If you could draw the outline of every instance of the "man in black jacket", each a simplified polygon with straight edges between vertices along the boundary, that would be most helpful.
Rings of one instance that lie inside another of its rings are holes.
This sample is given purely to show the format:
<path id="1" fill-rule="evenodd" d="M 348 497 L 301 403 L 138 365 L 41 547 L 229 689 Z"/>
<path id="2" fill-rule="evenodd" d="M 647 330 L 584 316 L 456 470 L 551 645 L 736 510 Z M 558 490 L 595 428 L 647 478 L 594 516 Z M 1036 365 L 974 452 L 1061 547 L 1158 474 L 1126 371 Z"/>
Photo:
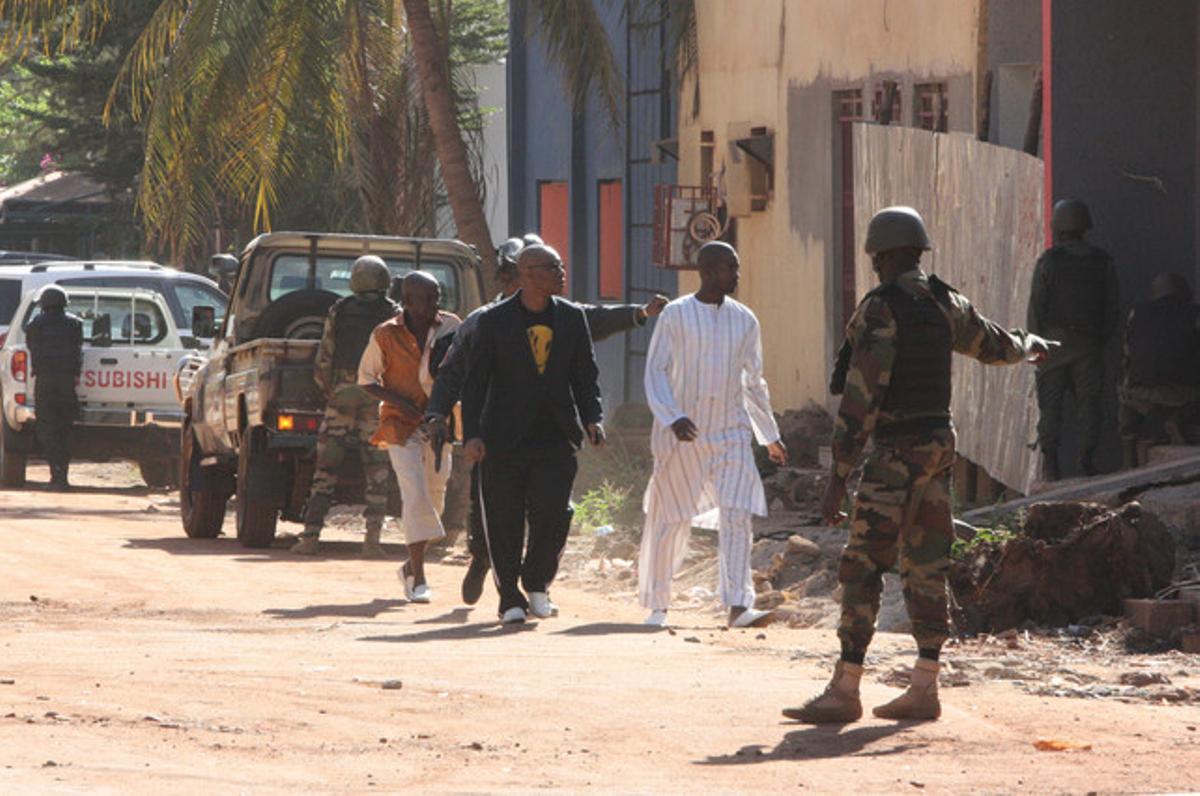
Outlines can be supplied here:
<path id="1" fill-rule="evenodd" d="M 577 468 L 575 457 L 585 432 L 594 446 L 604 445 L 598 371 L 584 310 L 560 297 L 565 275 L 561 259 L 550 246 L 526 246 L 518 257 L 519 292 L 481 314 L 462 395 L 465 452 L 469 460 L 480 464 L 479 487 L 486 537 L 500 601 L 499 610 L 503 623 L 523 623 L 527 611 L 542 619 L 557 612 L 548 595 L 571 524 L 570 496 Z M 525 544 L 526 520 L 529 527 L 528 549 Z"/>
<path id="2" fill-rule="evenodd" d="M 454 406 L 460 399 L 479 319 L 484 311 L 514 294 L 518 288 L 517 257 L 524 247 L 543 243 L 536 235 L 528 234 L 523 238 L 510 238 L 498 249 L 496 275 L 503 291 L 494 301 L 477 309 L 468 315 L 454 335 L 452 344 L 437 373 L 437 378 L 426 412 L 426 419 L 437 448 L 450 436 L 447 422 Z M 660 314 L 669 300 L 665 295 L 657 294 L 646 304 L 578 305 L 584 310 L 594 344 L 617 334 L 644 326 L 648 320 Z M 468 519 L 467 538 L 471 561 L 462 583 L 462 600 L 472 606 L 480 599 L 490 564 L 478 498 L 477 467 L 472 467 L 470 483 L 471 503 Z"/>
<path id="3" fill-rule="evenodd" d="M 30 353 L 31 367 L 35 382 L 36 432 L 51 473 L 50 489 L 68 490 L 68 470 L 70 458 L 70 434 L 78 409 L 76 382 L 82 363 L 82 324 L 79 318 L 66 312 L 67 294 L 61 288 L 52 285 L 43 289 L 38 300 L 40 312 L 26 327 L 26 342 Z"/>

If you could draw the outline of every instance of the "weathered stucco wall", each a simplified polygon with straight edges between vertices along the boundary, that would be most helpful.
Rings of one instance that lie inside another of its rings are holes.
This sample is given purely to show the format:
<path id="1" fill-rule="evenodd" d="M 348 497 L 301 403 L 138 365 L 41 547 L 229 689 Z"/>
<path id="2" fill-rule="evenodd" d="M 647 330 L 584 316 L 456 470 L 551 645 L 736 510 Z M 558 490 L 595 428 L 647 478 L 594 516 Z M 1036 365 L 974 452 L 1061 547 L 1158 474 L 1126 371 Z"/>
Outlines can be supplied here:
<path id="1" fill-rule="evenodd" d="M 743 278 L 738 297 L 757 312 L 763 328 L 767 376 L 776 408 L 800 407 L 812 400 L 827 406 L 828 367 L 843 330 L 835 299 L 840 290 L 840 268 L 834 257 L 838 200 L 834 195 L 834 91 L 859 88 L 868 114 L 877 80 L 897 80 L 902 92 L 901 123 L 912 124 L 914 82 L 945 81 L 948 85 L 950 130 L 972 131 L 974 127 L 974 84 L 977 58 L 978 0 L 755 0 L 752 4 L 698 0 L 697 9 L 699 44 L 699 108 L 694 108 L 695 84 L 688 81 L 681 90 L 679 183 L 694 185 L 700 181 L 700 131 L 712 130 L 715 138 L 715 171 L 730 160 L 730 124 L 767 125 L 775 134 L 774 191 L 765 209 L 737 219 L 737 244 L 743 260 Z M 697 282 L 690 273 L 680 280 L 680 291 L 691 290 Z"/>

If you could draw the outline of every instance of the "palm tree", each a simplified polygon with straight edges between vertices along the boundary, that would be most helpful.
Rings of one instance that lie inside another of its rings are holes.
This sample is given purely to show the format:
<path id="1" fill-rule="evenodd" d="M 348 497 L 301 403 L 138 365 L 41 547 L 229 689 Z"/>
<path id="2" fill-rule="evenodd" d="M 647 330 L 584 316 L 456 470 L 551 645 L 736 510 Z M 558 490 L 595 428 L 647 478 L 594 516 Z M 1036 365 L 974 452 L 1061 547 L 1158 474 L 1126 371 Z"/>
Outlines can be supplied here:
<path id="1" fill-rule="evenodd" d="M 434 234 L 440 187 L 415 58 L 398 4 L 379 0 L 277 0 L 232 4 L 218 0 L 162 0 L 125 62 L 108 102 L 126 101 L 146 129 L 146 155 L 139 186 L 138 206 L 153 241 L 175 255 L 201 248 L 219 207 L 228 215 L 252 217 L 251 229 L 269 229 L 282 203 L 295 203 L 294 188 L 312 182 L 305 171 L 315 162 L 336 167 L 327 177 L 358 200 L 360 228 L 389 233 Z M 83 41 L 120 10 L 117 0 L 0 0 L 0 45 L 7 53 L 30 48 L 68 47 Z M 456 177 L 463 171 L 479 204 L 473 173 L 480 160 L 459 129 L 463 150 Z M 445 82 L 453 114 L 462 113 L 467 94 L 453 76 Z"/>
<path id="2" fill-rule="evenodd" d="M 109 104 L 127 89 L 133 112 L 146 126 L 146 154 L 137 203 L 152 238 L 175 254 L 198 248 L 217 208 L 224 205 L 253 216 L 254 229 L 270 229 L 272 214 L 313 155 L 314 142 L 329 147 L 331 163 L 345 165 L 345 180 L 359 198 L 368 228 L 389 232 L 430 231 L 438 177 L 425 150 L 431 137 L 459 235 L 486 257 L 492 249 L 473 152 L 460 124 L 463 108 L 447 43 L 453 29 L 453 0 L 402 0 L 265 0 L 234 4 L 221 0 L 164 0 L 127 58 Z M 598 91 L 613 121 L 619 123 L 620 81 L 604 26 L 593 4 L 587 0 L 523 0 L 552 60 L 559 64 L 574 110 L 580 110 L 592 90 Z M 109 20 L 118 0 L 0 0 L 0 51 L 16 51 L 32 45 L 67 47 L 88 37 Z M 670 12 L 694 45 L 692 0 L 624 0 L 624 13 Z"/>

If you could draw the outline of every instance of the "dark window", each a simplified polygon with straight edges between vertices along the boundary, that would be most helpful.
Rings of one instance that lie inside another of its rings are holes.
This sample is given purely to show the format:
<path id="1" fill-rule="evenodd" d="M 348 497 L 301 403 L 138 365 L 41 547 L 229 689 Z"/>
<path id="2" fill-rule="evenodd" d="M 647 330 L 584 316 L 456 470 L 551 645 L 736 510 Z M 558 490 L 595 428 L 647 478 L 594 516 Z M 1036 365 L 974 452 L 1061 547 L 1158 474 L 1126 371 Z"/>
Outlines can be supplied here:
<path id="1" fill-rule="evenodd" d="M 624 295 L 624 254 L 623 199 L 622 182 L 618 180 L 608 180 L 599 182 L 598 191 L 599 273 L 599 296 L 603 299 L 621 299 Z"/>
<path id="2" fill-rule="evenodd" d="M 14 280 L 0 280 L 0 324 L 10 324 L 22 297 L 22 283 L 20 279 Z"/>
<path id="3" fill-rule="evenodd" d="M 350 294 L 350 273 L 357 256 L 319 256 L 310 282 L 309 255 L 285 253 L 274 257 L 269 285 L 269 300 L 274 301 L 283 296 L 299 290 L 310 289 L 326 290 L 343 297 Z M 459 299 L 457 275 L 454 267 L 449 264 L 422 259 L 421 270 L 429 273 L 437 279 L 441 286 L 441 308 L 448 310 L 457 310 Z M 385 261 L 393 277 L 401 277 L 414 270 L 414 261 L 384 257 Z"/>
<path id="4" fill-rule="evenodd" d="M 872 107 L 872 116 L 877 123 L 884 124 L 903 124 L 900 83 L 890 80 L 885 80 L 876 85 Z"/>
<path id="5" fill-rule="evenodd" d="M 944 81 L 914 85 L 914 126 L 923 129 L 938 132 L 944 132 L 948 131 L 947 96 L 947 85 Z"/>
<path id="6" fill-rule="evenodd" d="M 707 187 L 712 185 L 715 151 L 715 140 L 713 131 L 707 130 L 701 132 L 700 157 L 700 186 Z"/>

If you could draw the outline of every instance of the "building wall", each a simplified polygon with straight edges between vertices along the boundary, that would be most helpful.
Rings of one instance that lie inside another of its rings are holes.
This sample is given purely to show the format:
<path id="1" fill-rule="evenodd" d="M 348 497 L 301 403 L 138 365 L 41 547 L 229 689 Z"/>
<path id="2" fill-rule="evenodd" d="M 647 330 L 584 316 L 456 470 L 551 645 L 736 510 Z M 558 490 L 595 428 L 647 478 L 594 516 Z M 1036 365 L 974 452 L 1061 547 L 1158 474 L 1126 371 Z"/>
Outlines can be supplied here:
<path id="1" fill-rule="evenodd" d="M 912 125 L 912 84 L 945 80 L 949 91 L 949 130 L 974 131 L 974 84 L 978 54 L 978 1 L 971 0 L 756 0 L 751 14 L 742 3 L 697 3 L 699 43 L 699 108 L 693 116 L 693 85 L 685 84 L 681 91 L 679 182 L 698 184 L 701 131 L 712 130 L 716 143 L 715 169 L 730 161 L 730 124 L 744 122 L 771 127 L 775 132 L 774 192 L 765 210 L 737 219 L 737 242 L 744 268 L 738 297 L 758 313 L 763 330 L 767 376 L 777 410 L 802 406 L 812 400 L 826 405 L 829 365 L 842 334 L 840 267 L 837 258 L 835 211 L 833 91 L 862 88 L 867 112 L 877 80 L 898 80 L 902 92 L 901 122 Z M 681 292 L 696 285 L 693 273 L 681 281 Z M 870 286 L 857 285 L 860 296 Z"/>
<path id="2" fill-rule="evenodd" d="M 564 253 L 570 268 L 569 296 L 577 301 L 600 303 L 600 216 L 599 186 L 602 181 L 620 180 L 623 188 L 624 266 L 622 303 L 643 303 L 655 292 L 676 293 L 675 275 L 652 267 L 650 256 L 653 184 L 675 182 L 674 164 L 649 164 L 651 140 L 673 134 L 675 93 L 668 89 L 666 115 L 658 94 L 644 94 L 662 79 L 657 31 L 629 34 L 628 25 L 640 21 L 625 14 L 621 4 L 591 0 L 607 27 L 616 64 L 627 81 L 619 118 L 614 120 L 598 98 L 592 97 L 581 113 L 573 114 L 557 67 L 550 63 L 535 30 L 527 37 L 525 0 L 510 0 L 511 21 L 509 71 L 509 216 L 512 235 L 539 229 L 538 186 L 543 181 L 566 182 L 569 196 L 569 247 Z M 627 401 L 642 401 L 642 372 L 650 329 L 613 337 L 596 345 L 606 412 Z"/>
<path id="3" fill-rule="evenodd" d="M 987 36 L 984 43 L 986 67 L 992 74 L 991 108 L 988 141 L 1012 148 L 1021 148 L 1031 100 L 1034 74 L 1041 66 L 1042 56 L 1041 36 L 1042 0 L 988 0 L 987 5 Z"/>
<path id="4" fill-rule="evenodd" d="M 1159 0 L 1151 5 L 1120 0 L 1052 0 L 1052 190 L 1054 198 L 1077 197 L 1089 203 L 1095 224 L 1090 240 L 1112 253 L 1119 274 L 1124 308 L 1145 299 L 1155 274 L 1178 270 L 1197 285 L 1197 170 L 1199 166 L 1197 128 L 1197 50 L 1198 12 L 1195 0 Z M 1119 463 L 1115 427 L 1119 343 L 1109 343 L 1102 467 L 1114 467 Z"/>

